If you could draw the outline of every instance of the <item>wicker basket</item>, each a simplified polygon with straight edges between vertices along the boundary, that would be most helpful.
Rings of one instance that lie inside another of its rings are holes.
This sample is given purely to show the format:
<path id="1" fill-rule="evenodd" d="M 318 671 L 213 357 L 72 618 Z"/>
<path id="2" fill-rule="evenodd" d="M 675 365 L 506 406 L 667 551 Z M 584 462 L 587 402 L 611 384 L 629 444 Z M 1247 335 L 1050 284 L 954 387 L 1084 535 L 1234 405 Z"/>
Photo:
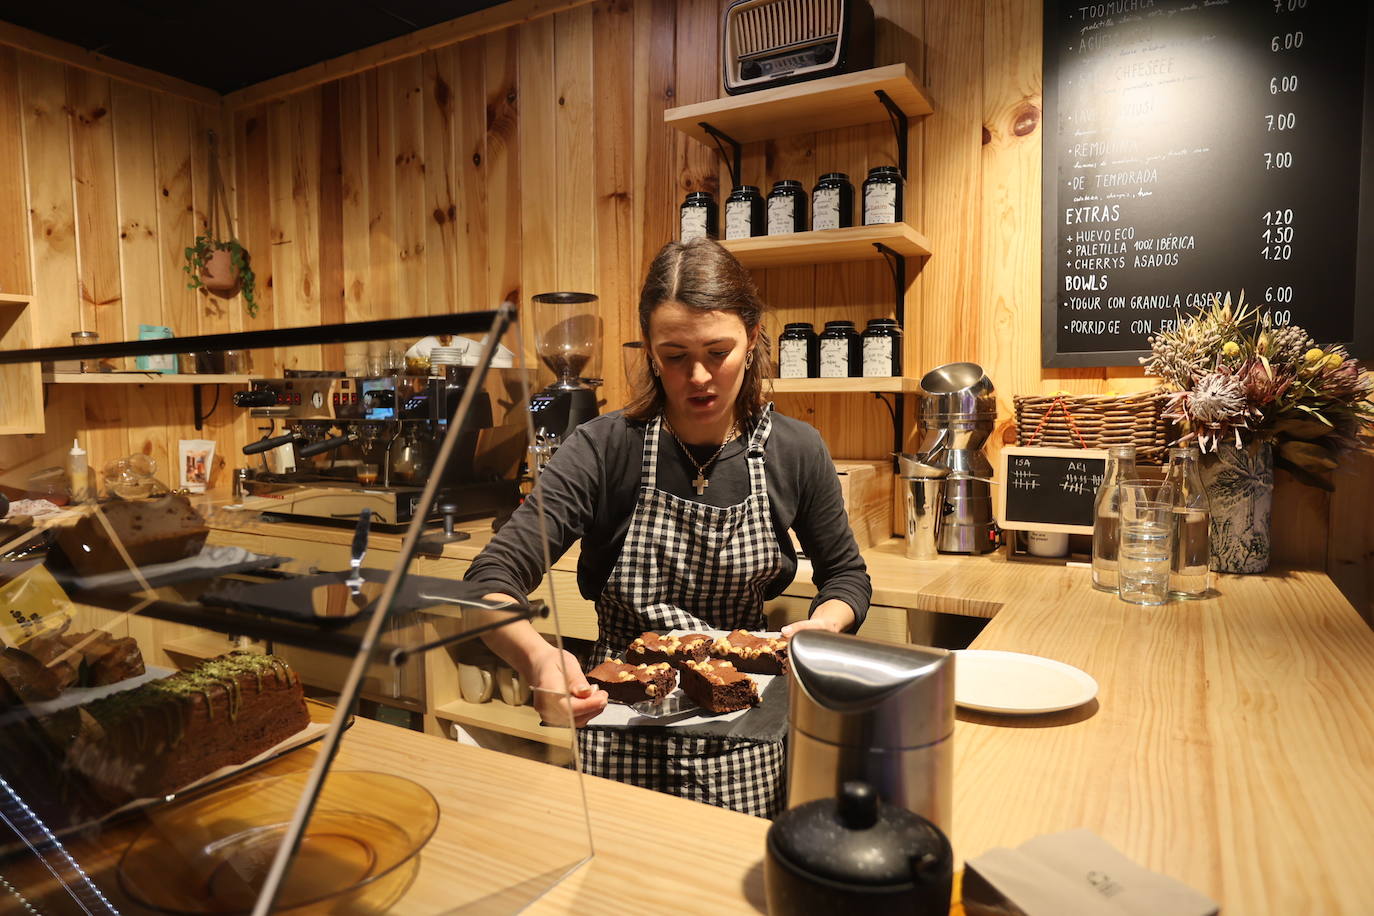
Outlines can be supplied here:
<path id="1" fill-rule="evenodd" d="M 1019 445 L 1067 448 L 1104 448 L 1114 445 L 1135 445 L 1137 462 L 1162 465 L 1167 457 L 1170 422 L 1161 415 L 1167 398 L 1162 389 L 1124 396 L 1096 395 L 1021 396 L 1013 397 Z"/>

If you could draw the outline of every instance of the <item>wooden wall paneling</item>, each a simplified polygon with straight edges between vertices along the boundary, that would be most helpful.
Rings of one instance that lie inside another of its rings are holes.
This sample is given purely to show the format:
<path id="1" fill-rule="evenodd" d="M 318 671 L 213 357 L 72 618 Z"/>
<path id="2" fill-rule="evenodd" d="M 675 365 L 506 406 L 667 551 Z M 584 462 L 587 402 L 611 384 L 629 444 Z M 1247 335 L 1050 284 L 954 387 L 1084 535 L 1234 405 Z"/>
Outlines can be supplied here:
<path id="1" fill-rule="evenodd" d="M 521 199 L 520 215 L 522 247 L 530 256 L 522 259 L 521 284 L 527 304 L 534 294 L 559 289 L 557 254 L 558 224 L 557 159 L 565 153 L 556 147 L 556 116 L 554 20 L 549 16 L 520 26 L 521 40 L 518 54 L 521 115 L 519 121 L 519 168 Z"/>
<path id="2" fill-rule="evenodd" d="M 231 133 L 223 127 L 221 111 L 193 105 L 189 110 L 190 120 L 192 216 L 192 233 L 194 237 L 210 235 L 210 160 L 211 154 L 210 133 L 214 131 L 219 158 L 219 170 L 224 183 L 224 197 L 232 204 L 235 192 L 232 153 L 235 145 Z M 237 296 L 228 299 L 210 294 L 202 289 L 193 292 L 198 327 L 201 333 L 242 331 L 241 313 L 242 304 Z M 221 227 L 220 232 L 235 235 L 232 211 L 219 213 L 217 218 Z M 221 211 L 225 206 L 224 200 L 217 200 L 216 207 Z M 183 271 L 183 282 L 188 279 Z M 185 264 L 183 251 L 181 264 Z"/>
<path id="3" fill-rule="evenodd" d="M 68 104 L 71 112 L 72 186 L 74 199 L 77 236 L 78 280 L 82 329 L 95 331 L 104 342 L 124 340 L 123 307 L 119 259 L 119 218 L 117 210 L 113 123 L 109 77 L 70 67 L 66 73 Z M 110 360 L 115 369 L 124 369 L 124 360 Z"/>
<path id="4" fill-rule="evenodd" d="M 28 55 L 21 59 L 21 93 L 29 188 L 30 230 L 33 247 L 34 292 L 44 319 L 34 324 L 38 346 L 70 345 L 69 333 L 82 327 L 77 280 L 76 231 L 73 196 L 69 122 L 64 65 Z"/>
<path id="5" fill-rule="evenodd" d="M 1368 511 L 1374 500 L 1371 488 L 1374 484 L 1374 453 L 1360 452 L 1345 455 L 1335 475 L 1336 491 L 1329 501 L 1328 537 L 1325 567 L 1341 591 L 1352 603 L 1367 623 L 1374 627 L 1374 513 Z"/>
<path id="6" fill-rule="evenodd" d="M 366 135 L 369 139 L 368 158 L 368 197 L 369 231 L 368 237 L 371 289 L 364 307 L 364 317 L 377 319 L 397 316 L 397 253 L 394 203 L 395 199 L 396 159 L 394 87 L 394 73 L 389 67 L 367 74 L 368 98 Z"/>
<path id="7" fill-rule="evenodd" d="M 596 135 L 594 112 L 599 105 L 593 91 L 593 9 L 589 5 L 554 14 L 554 156 L 556 197 L 551 202 L 555 216 L 558 288 L 599 293 L 597 285 L 598 229 L 596 221 L 595 184 L 595 159 L 610 152 Z M 603 376 L 619 366 L 609 358 L 613 342 L 603 332 L 603 355 L 600 372 Z M 619 310 L 624 304 L 601 299 L 602 312 Z"/>
<path id="8" fill-rule="evenodd" d="M 487 241 L 486 302 L 493 306 L 509 300 L 519 309 L 518 327 L 508 336 L 507 345 L 517 350 L 517 364 L 534 367 L 539 363 L 534 353 L 532 324 L 529 319 L 528 291 L 523 287 L 522 273 L 524 245 L 521 227 L 523 193 L 520 168 L 521 134 L 520 130 L 521 110 L 525 104 L 520 78 L 520 49 L 523 39 L 522 30 L 514 28 L 482 38 L 485 109 L 486 120 L 480 166 L 484 176 L 486 231 Z M 474 157 L 479 150 L 474 142 Z"/>
<path id="9" fill-rule="evenodd" d="M 320 147 L 318 170 L 319 202 L 318 233 L 318 266 L 316 290 L 320 301 L 320 321 L 324 324 L 342 323 L 346 321 L 343 257 L 343 201 L 342 150 L 344 126 L 341 120 L 340 83 L 335 82 L 323 85 L 320 90 L 319 123 Z M 322 368 L 340 370 L 345 368 L 345 345 L 333 344 L 322 346 Z M 354 122 L 348 129 L 356 134 L 358 124 Z"/>
<path id="10" fill-rule="evenodd" d="M 1274 563 L 1311 569 L 1325 569 L 1327 564 L 1327 527 L 1332 505 L 1332 494 L 1301 484 L 1287 472 L 1276 468 L 1271 524 L 1271 558 Z"/>
<path id="11" fill-rule="evenodd" d="M 181 386 L 143 385 L 119 386 L 119 391 L 127 397 L 121 421 L 127 432 L 129 453 L 149 455 L 158 463 L 158 477 L 170 486 L 175 485 L 176 469 L 172 463 L 177 447 L 175 441 L 170 441 L 168 426 L 172 417 L 174 390 Z"/>
<path id="12" fill-rule="evenodd" d="M 164 325 L 162 278 L 157 220 L 158 212 L 157 157 L 153 125 L 152 96 L 149 91 L 115 81 L 111 87 L 114 129 L 117 194 L 120 225 L 120 266 L 124 307 L 124 340 L 138 340 L 140 324 Z"/>
<path id="13" fill-rule="evenodd" d="M 682 202 L 676 193 L 676 176 L 672 168 L 678 136 L 663 123 L 663 114 L 669 108 L 679 105 L 676 87 L 676 58 L 679 45 L 676 38 L 676 9 L 672 0 L 642 0 L 638 6 L 645 11 L 637 14 L 637 26 L 648 30 L 637 42 L 643 49 L 643 68 L 636 76 L 637 97 L 641 100 L 645 133 L 642 156 L 637 156 L 637 161 L 643 163 L 643 175 L 636 174 L 636 198 L 640 203 L 640 232 L 635 283 L 641 284 L 650 263 L 661 247 L 678 236 L 678 208 Z M 638 22 L 641 16 L 648 16 L 647 28 Z"/>
<path id="14" fill-rule="evenodd" d="M 176 337 L 192 336 L 199 332 L 198 309 L 194 291 L 188 288 L 188 278 L 183 269 L 185 248 L 195 242 L 195 227 L 192 185 L 191 124 L 187 102 L 166 96 L 152 95 L 158 225 L 159 266 L 162 288 L 164 321 Z"/>
<path id="15" fill-rule="evenodd" d="M 291 208 L 293 221 L 292 244 L 282 248 L 294 261 L 293 305 L 288 316 L 279 315 L 278 327 L 319 325 L 323 320 L 320 284 L 320 272 L 321 122 L 322 89 L 292 95 L 288 108 L 293 129 L 291 143 Z M 323 364 L 321 345 L 293 348 L 300 368 L 315 369 L 330 368 Z"/>
<path id="16" fill-rule="evenodd" d="M 236 177 L 232 201 L 237 210 L 237 230 L 242 244 L 249 250 L 255 277 L 256 318 L 241 312 L 242 329 L 259 330 L 274 327 L 277 295 L 274 268 L 274 240 L 272 234 L 272 220 L 268 108 L 266 104 L 235 113 L 233 173 Z M 252 355 L 255 373 L 270 377 L 280 373 L 280 356 L 275 350 L 261 350 Z M 221 168 L 228 166 L 222 159 Z"/>
<path id="17" fill-rule="evenodd" d="M 459 280 L 459 259 L 464 255 L 465 239 L 459 230 L 465 215 L 459 212 L 461 161 L 456 150 L 460 138 L 456 117 L 459 106 L 456 48 L 449 47 L 423 55 L 424 210 L 423 215 L 427 301 L 424 310 L 431 314 L 451 313 L 460 310 Z"/>
<path id="18" fill-rule="evenodd" d="M 487 195 L 486 128 L 487 98 L 485 41 L 471 38 L 452 49 L 453 82 L 450 86 L 453 154 L 453 179 L 456 184 L 456 211 L 452 217 L 455 281 L 453 307 L 457 312 L 492 308 L 502 300 L 489 292 L 487 275 L 492 241 L 487 232 Z"/>
<path id="19" fill-rule="evenodd" d="M 430 212 L 425 205 L 423 106 L 423 79 L 421 59 L 417 56 L 388 65 L 394 72 L 392 90 L 395 109 L 394 128 L 395 135 L 394 240 L 397 276 L 397 296 L 391 316 L 427 314 L 425 228 Z"/>
<path id="20" fill-rule="evenodd" d="M 13 48 L 0 47 L 0 291 L 28 294 L 32 292 L 27 184 L 22 126 L 18 55 Z"/>
<path id="21" fill-rule="evenodd" d="M 339 81 L 340 158 L 341 180 L 341 246 L 344 318 L 349 322 L 365 320 L 370 294 L 369 211 L 369 137 L 364 128 L 371 120 L 367 110 L 372 103 L 364 75 L 349 77 Z M 345 366 L 365 367 L 367 348 L 365 342 L 345 346 Z"/>
<path id="22" fill-rule="evenodd" d="M 634 257 L 634 200 L 633 195 L 635 148 L 637 140 L 635 90 L 636 81 L 635 24 L 631 3 L 600 3 L 592 7 L 593 77 L 595 99 L 591 134 L 595 148 L 593 186 L 595 200 L 594 227 L 597 260 L 595 287 L 603 306 L 606 342 L 605 387 L 601 390 L 609 409 L 621 408 L 629 398 L 621 344 L 639 339 L 636 314 L 637 288 L 633 273 L 638 264 Z"/>
<path id="23" fill-rule="evenodd" d="M 291 98 L 266 103 L 266 172 L 268 211 L 268 242 L 265 250 L 270 261 L 270 273 L 274 296 L 270 327 L 289 327 L 301 324 L 297 317 L 299 304 L 296 245 L 301 243 L 296 237 L 297 230 L 293 181 L 295 123 Z M 290 368 L 309 368 L 303 363 L 301 348 L 278 348 L 275 355 L 282 370 Z"/>
<path id="24" fill-rule="evenodd" d="M 917 74 L 921 73 L 923 60 L 924 45 L 923 41 L 925 4 L 916 0 L 873 0 L 872 4 L 875 15 L 875 38 L 874 61 L 876 67 L 899 62 L 907 62 Z"/>

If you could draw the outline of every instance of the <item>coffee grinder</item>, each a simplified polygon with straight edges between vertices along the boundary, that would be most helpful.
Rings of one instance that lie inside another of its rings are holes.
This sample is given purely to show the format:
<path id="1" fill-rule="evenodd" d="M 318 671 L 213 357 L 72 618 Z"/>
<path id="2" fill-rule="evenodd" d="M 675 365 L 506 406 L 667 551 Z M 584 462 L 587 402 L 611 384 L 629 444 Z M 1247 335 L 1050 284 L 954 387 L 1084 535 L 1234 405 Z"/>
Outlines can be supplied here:
<path id="1" fill-rule="evenodd" d="M 980 554 L 994 549 L 996 529 L 991 491 L 993 469 L 982 448 L 996 425 L 997 406 L 993 385 L 980 366 L 965 361 L 937 367 L 924 375 L 920 382 L 918 414 L 924 433 L 911 477 L 926 478 L 943 477 L 943 508 L 938 512 L 937 545 L 940 553 Z"/>
<path id="2" fill-rule="evenodd" d="M 535 429 L 535 440 L 531 447 L 532 457 L 541 468 L 578 425 L 597 416 L 599 412 L 596 388 L 603 383 L 598 373 L 602 336 L 602 320 L 598 312 L 598 296 L 582 292 L 551 292 L 533 295 L 531 311 L 539 357 L 556 376 L 555 382 L 531 397 L 530 406 Z"/>

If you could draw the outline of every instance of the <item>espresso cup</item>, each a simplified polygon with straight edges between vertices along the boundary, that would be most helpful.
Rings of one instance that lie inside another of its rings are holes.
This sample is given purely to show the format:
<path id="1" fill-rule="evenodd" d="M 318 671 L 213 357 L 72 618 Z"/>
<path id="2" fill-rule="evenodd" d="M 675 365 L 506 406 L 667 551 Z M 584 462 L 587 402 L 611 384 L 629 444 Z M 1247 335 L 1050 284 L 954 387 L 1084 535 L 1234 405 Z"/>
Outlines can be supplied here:
<path id="1" fill-rule="evenodd" d="M 501 665 L 496 671 L 496 682 L 502 701 L 509 705 L 516 706 L 526 705 L 530 702 L 532 692 L 519 673 L 509 666 Z"/>
<path id="2" fill-rule="evenodd" d="M 471 703 L 485 703 L 490 701 L 493 695 L 495 677 L 492 669 L 489 665 L 461 663 L 457 666 L 460 691 L 464 700 Z"/>

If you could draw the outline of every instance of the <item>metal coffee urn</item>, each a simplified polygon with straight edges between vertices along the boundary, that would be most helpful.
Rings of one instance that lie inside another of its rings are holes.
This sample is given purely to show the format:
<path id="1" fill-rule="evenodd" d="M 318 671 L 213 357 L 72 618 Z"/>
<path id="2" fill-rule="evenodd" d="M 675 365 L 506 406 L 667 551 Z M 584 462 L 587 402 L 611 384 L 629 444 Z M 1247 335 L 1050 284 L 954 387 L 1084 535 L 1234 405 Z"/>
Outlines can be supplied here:
<path id="1" fill-rule="evenodd" d="M 792 681 L 788 767 L 788 808 L 813 800 L 838 796 L 842 783 L 858 779 L 871 785 L 882 799 L 917 813 L 948 833 L 951 819 L 952 741 L 955 720 L 953 655 L 941 649 L 884 643 L 820 630 L 803 630 L 790 639 Z"/>
<path id="2" fill-rule="evenodd" d="M 916 459 L 930 465 L 947 467 L 950 472 L 943 489 L 945 509 L 938 528 L 937 540 L 938 550 L 943 553 L 980 554 L 994 549 L 995 520 L 991 491 L 993 469 L 982 448 L 995 427 L 997 410 L 993 385 L 979 365 L 963 362 L 941 366 L 925 374 L 920 381 L 918 417 L 924 433 Z"/>

